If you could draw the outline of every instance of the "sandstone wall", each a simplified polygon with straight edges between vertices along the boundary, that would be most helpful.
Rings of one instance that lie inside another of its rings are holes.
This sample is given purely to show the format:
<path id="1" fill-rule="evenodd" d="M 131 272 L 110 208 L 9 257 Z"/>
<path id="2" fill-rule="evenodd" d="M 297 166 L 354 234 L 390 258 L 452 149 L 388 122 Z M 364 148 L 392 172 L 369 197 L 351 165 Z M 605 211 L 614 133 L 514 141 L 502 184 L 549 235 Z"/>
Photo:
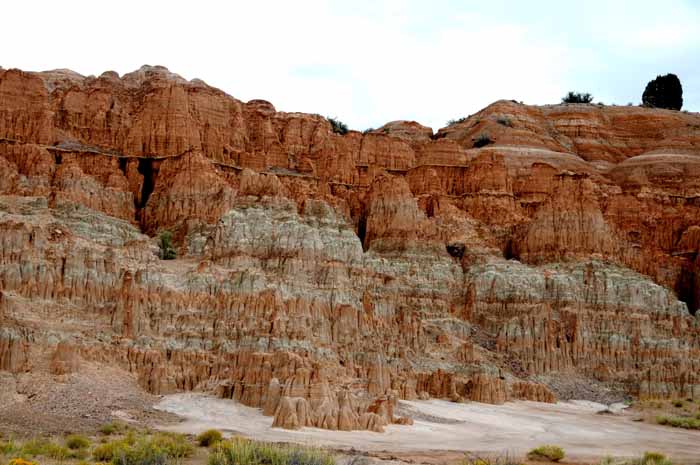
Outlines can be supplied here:
<path id="1" fill-rule="evenodd" d="M 382 430 L 387 424 L 411 422 L 394 414 L 397 400 L 435 397 L 496 403 L 518 398 L 549 402 L 557 398 L 538 376 L 575 376 L 624 384 L 630 393 L 643 397 L 700 397 L 700 257 L 700 115 L 640 108 L 584 105 L 528 106 L 502 100 L 437 133 L 414 122 L 393 122 L 369 133 L 334 134 L 327 120 L 317 115 L 278 112 L 268 101 L 241 102 L 199 81 L 189 82 L 161 67 L 145 67 L 121 77 L 112 72 L 86 78 L 67 71 L 36 73 L 0 69 L 0 369 L 13 372 L 45 369 L 59 377 L 79 370 L 82 361 L 121 365 L 135 374 L 144 388 L 157 394 L 198 388 L 262 409 L 278 427 Z M 172 231 L 179 259 L 158 260 L 158 233 Z M 487 131 L 495 143 L 474 149 L 473 139 Z"/>

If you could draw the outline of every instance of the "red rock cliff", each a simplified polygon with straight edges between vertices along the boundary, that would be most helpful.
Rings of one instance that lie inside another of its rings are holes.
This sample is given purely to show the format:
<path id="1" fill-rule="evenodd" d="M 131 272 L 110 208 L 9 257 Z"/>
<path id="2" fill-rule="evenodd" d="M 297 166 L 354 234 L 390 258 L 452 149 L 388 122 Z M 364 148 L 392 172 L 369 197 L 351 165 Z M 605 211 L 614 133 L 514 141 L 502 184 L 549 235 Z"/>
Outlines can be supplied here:
<path id="1" fill-rule="evenodd" d="M 0 69 L 0 369 L 18 373 L 47 365 L 56 375 L 80 369 L 80 360 L 118 364 L 137 374 L 143 387 L 151 392 L 202 389 L 263 409 L 278 426 L 382 430 L 388 423 L 410 421 L 393 414 L 397 399 L 438 397 L 500 403 L 509 399 L 556 400 L 547 380 L 572 376 L 624 384 L 631 394 L 646 397 L 700 397 L 700 257 L 700 115 L 642 108 L 583 105 L 528 106 L 502 100 L 436 133 L 414 122 L 394 122 L 369 133 L 335 134 L 322 116 L 279 112 L 266 101 L 241 102 L 199 81 L 187 81 L 161 67 L 145 67 L 122 77 L 113 72 L 86 78 L 65 70 L 37 73 Z M 173 231 L 179 259 L 158 260 L 157 234 L 165 230 Z M 493 142 L 479 149 L 473 143 L 486 132 Z"/>

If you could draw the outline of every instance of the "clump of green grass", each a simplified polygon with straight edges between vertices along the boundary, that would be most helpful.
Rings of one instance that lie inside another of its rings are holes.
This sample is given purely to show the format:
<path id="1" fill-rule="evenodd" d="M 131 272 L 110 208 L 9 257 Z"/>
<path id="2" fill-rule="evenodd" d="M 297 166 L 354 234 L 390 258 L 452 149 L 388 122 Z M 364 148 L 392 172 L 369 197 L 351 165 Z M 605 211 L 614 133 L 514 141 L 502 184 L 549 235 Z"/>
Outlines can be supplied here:
<path id="1" fill-rule="evenodd" d="M 236 438 L 232 440 L 217 442 L 209 456 L 208 465 L 265 465 L 269 464 L 280 465 L 334 465 L 335 461 L 331 455 L 320 449 L 290 445 L 281 445 L 251 441 L 240 438 Z"/>
<path id="2" fill-rule="evenodd" d="M 121 423 L 117 422 L 112 422 L 102 425 L 99 429 L 100 433 L 104 435 L 111 435 L 119 433 L 127 429 L 125 425 Z"/>
<path id="3" fill-rule="evenodd" d="M 5 441 L 0 441 L 0 455 L 10 455 L 17 451 L 18 449 L 18 445 L 11 439 L 9 439 Z"/>
<path id="4" fill-rule="evenodd" d="M 45 439 L 41 438 L 34 438 L 24 442 L 19 448 L 17 452 L 19 456 L 24 457 L 30 457 L 43 456 L 47 455 L 52 444 L 51 442 Z"/>
<path id="5" fill-rule="evenodd" d="M 558 462 L 564 458 L 565 454 L 564 450 L 561 447 L 552 445 L 543 445 L 531 450 L 528 454 L 528 458 L 532 460 L 548 460 L 554 462 Z"/>
<path id="6" fill-rule="evenodd" d="M 120 456 L 122 451 L 128 448 L 129 446 L 124 440 L 117 440 L 115 441 L 111 441 L 95 446 L 92 452 L 92 458 L 98 462 L 111 462 L 115 458 Z"/>
<path id="7" fill-rule="evenodd" d="M 76 434 L 71 435 L 67 436 L 65 442 L 67 447 L 72 450 L 85 449 L 90 446 L 90 440 L 86 437 L 82 435 Z"/>
<path id="8" fill-rule="evenodd" d="M 46 449 L 43 455 L 59 462 L 63 462 L 65 460 L 70 457 L 70 451 L 67 447 L 57 444 L 53 443 L 49 443 L 46 447 Z"/>
<path id="9" fill-rule="evenodd" d="M 466 454 L 460 465 L 522 465 L 521 461 L 514 458 L 507 454 L 493 457 L 487 457 L 475 456 L 468 454 Z"/>
<path id="10" fill-rule="evenodd" d="M 671 416 L 658 416 L 656 420 L 658 424 L 687 429 L 700 429 L 700 418 Z"/>
<path id="11" fill-rule="evenodd" d="M 629 459 L 617 460 L 611 457 L 607 457 L 600 462 L 600 465 L 674 465 L 672 461 L 668 459 L 665 455 L 657 452 L 645 452 L 643 456 L 635 459 Z"/>
<path id="12" fill-rule="evenodd" d="M 194 447 L 185 436 L 173 433 L 161 433 L 150 435 L 136 435 L 132 430 L 123 438 L 97 445 L 92 452 L 93 460 L 100 462 L 110 462 L 114 465 L 162 465 L 176 463 L 192 455 L 194 451 Z"/>
<path id="13" fill-rule="evenodd" d="M 200 433 L 197 437 L 197 442 L 200 446 L 205 447 L 209 447 L 222 440 L 223 438 L 222 433 L 218 430 L 214 429 L 210 429 Z"/>

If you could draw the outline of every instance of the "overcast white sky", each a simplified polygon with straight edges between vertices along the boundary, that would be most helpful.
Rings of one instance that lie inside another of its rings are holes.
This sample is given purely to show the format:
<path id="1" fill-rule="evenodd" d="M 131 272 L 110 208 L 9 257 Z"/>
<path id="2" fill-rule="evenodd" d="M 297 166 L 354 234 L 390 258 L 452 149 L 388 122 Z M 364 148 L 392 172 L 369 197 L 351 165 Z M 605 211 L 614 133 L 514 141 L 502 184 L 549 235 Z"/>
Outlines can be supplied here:
<path id="1" fill-rule="evenodd" d="M 64 1 L 5 0 L 0 27 L 0 67 L 30 70 L 69 68 L 87 76 L 113 69 L 122 75 L 145 64 L 162 65 L 188 79 L 198 77 L 240 99 L 266 98 L 282 111 L 302 111 L 338 117 L 356 130 L 379 126 L 390 120 L 412 119 L 437 129 L 449 119 L 471 114 L 501 97 L 535 104 L 556 103 L 567 90 L 587 91 L 605 103 L 639 102 L 646 83 L 658 74 L 677 73 L 684 87 L 684 109 L 700 111 L 700 1 L 660 0 L 517 1 L 495 0 L 463 1 L 434 0 L 430 1 L 302 1 L 131 1 Z"/>

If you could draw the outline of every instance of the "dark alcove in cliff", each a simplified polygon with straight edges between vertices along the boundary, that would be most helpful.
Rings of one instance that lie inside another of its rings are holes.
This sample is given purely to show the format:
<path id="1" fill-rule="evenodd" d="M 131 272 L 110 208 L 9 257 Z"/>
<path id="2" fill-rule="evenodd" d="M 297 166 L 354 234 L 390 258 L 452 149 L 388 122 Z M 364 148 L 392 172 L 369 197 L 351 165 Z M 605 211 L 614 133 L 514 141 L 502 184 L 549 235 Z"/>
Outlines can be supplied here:
<path id="1" fill-rule="evenodd" d="M 366 232 L 367 222 L 367 218 L 363 212 L 359 217 L 357 229 L 357 234 L 362 244 L 363 252 L 367 250 L 365 243 Z"/>
<path id="2" fill-rule="evenodd" d="M 155 180 L 153 164 L 153 159 L 141 158 L 138 165 L 138 172 L 143 175 L 143 180 L 140 201 L 137 207 L 141 209 L 145 207 L 149 198 L 153 191 L 155 186 Z"/>
<path id="3" fill-rule="evenodd" d="M 676 292 L 679 300 L 685 302 L 691 314 L 695 315 L 700 305 L 700 276 L 696 270 L 685 268 L 676 283 Z"/>

